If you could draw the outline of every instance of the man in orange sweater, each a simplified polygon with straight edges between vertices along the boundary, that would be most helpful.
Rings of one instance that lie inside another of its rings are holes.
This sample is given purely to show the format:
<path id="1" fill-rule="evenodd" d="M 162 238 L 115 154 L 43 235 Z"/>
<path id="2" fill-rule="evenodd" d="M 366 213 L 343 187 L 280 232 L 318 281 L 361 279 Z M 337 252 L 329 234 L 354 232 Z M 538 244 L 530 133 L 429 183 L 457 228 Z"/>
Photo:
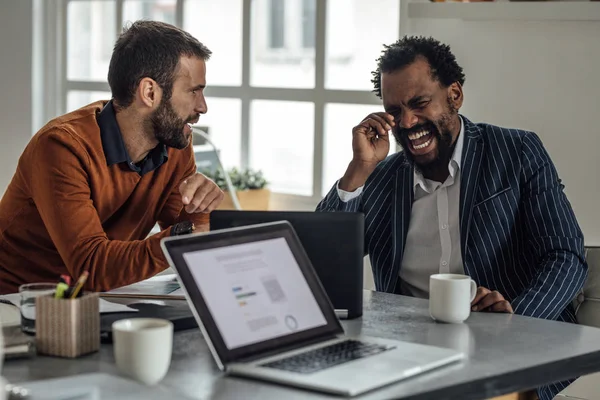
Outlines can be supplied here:
<path id="1" fill-rule="evenodd" d="M 206 62 L 211 54 L 210 50 L 186 32 L 167 24 L 150 21 L 138 21 L 122 33 L 115 45 L 109 67 L 108 78 L 113 100 L 97 102 L 52 120 L 33 137 L 20 158 L 16 172 L 0 203 L 0 293 L 16 292 L 20 284 L 32 282 L 57 282 L 62 273 L 77 279 L 83 271 L 88 271 L 87 290 L 104 291 L 148 278 L 169 267 L 158 244 L 163 237 L 178 234 L 209 230 L 209 212 L 217 207 L 224 195 L 215 183 L 197 172 L 191 141 L 191 126 L 208 109 L 204 97 Z M 147 238 L 157 221 L 162 231 Z"/>

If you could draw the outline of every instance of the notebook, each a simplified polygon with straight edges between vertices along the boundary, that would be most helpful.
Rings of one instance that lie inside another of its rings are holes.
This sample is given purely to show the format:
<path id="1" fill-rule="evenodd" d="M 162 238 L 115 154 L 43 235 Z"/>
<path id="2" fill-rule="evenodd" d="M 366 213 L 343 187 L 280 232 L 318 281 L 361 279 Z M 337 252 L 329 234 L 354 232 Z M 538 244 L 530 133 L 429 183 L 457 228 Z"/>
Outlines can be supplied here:
<path id="1" fill-rule="evenodd" d="M 21 328 L 20 325 L 5 326 L 2 327 L 2 332 L 4 343 L 4 358 L 7 360 L 32 357 L 36 353 L 35 340 L 35 336 L 29 335 L 22 332 Z"/>
<path id="2" fill-rule="evenodd" d="M 128 298 L 151 299 L 160 299 L 183 300 L 185 298 L 175 274 L 165 274 L 156 276 L 142 281 L 105 292 L 100 293 L 100 296 L 107 298 L 113 297 Z"/>

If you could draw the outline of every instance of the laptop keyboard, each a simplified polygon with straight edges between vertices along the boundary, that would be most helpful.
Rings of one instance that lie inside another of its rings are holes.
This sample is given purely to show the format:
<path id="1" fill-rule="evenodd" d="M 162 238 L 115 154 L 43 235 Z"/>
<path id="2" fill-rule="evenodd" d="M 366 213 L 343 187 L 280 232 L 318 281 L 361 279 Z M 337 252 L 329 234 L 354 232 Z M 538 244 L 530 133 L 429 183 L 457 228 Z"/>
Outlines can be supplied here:
<path id="1" fill-rule="evenodd" d="M 345 341 L 275 361 L 264 364 L 260 366 L 271 368 L 306 374 L 312 373 L 351 361 L 380 353 L 393 348 L 377 344 L 362 342 L 354 340 Z"/>

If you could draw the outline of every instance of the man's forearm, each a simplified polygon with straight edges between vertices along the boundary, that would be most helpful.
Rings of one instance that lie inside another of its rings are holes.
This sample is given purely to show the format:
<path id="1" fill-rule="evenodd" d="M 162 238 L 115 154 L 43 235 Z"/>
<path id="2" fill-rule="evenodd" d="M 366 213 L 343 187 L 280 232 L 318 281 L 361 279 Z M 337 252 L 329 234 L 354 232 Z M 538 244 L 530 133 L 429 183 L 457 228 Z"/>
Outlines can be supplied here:
<path id="1" fill-rule="evenodd" d="M 339 188 L 347 192 L 353 192 L 358 188 L 364 185 L 371 174 L 375 170 L 376 164 L 367 164 L 359 162 L 352 161 L 349 165 L 344 175 L 339 182 Z"/>
<path id="2" fill-rule="evenodd" d="M 78 276 L 85 270 L 89 271 L 89 277 L 86 283 L 86 289 L 93 291 L 105 291 L 137 282 L 149 278 L 166 269 L 168 265 L 160 247 L 160 239 L 169 236 L 169 230 L 165 230 L 141 241 L 112 241 L 105 239 L 95 243 L 90 243 L 90 247 L 84 245 L 79 251 L 75 249 L 67 264 L 67 268 L 72 276 Z"/>
<path id="3" fill-rule="evenodd" d="M 557 318 L 582 288 L 587 276 L 587 265 L 576 254 L 566 251 L 555 251 L 550 254 L 540 268 L 541 272 L 535 276 L 527 289 L 512 302 L 515 313 L 527 316 L 553 320 Z"/>
<path id="4" fill-rule="evenodd" d="M 516 313 L 546 319 L 556 319 L 582 288 L 587 276 L 587 266 L 585 259 L 584 239 L 572 208 L 563 191 L 563 186 L 548 153 L 544 148 L 538 136 L 528 132 L 523 138 L 520 177 L 523 186 L 520 191 L 523 216 L 522 224 L 527 242 L 537 256 L 539 265 L 527 289 L 511 303 Z"/>

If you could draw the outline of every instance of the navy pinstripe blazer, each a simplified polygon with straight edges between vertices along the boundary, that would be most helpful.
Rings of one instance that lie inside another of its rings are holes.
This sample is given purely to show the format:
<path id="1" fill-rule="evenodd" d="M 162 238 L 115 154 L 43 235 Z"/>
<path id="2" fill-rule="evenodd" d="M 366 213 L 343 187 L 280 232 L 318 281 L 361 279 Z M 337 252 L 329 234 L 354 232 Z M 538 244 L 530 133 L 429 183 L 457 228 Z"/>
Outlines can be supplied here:
<path id="1" fill-rule="evenodd" d="M 461 250 L 465 273 L 473 278 L 477 284 L 501 292 L 511 303 L 516 314 L 572 322 L 576 321 L 571 301 L 582 287 L 587 275 L 583 237 L 554 165 L 538 137 L 535 133 L 483 124 L 475 124 L 463 117 L 465 139 L 462 158 L 459 217 L 460 223 Z M 370 257 L 377 291 L 394 292 L 396 286 L 408 230 L 414 193 L 413 186 L 413 169 L 402 152 L 390 156 L 380 163 L 368 179 L 360 196 L 346 203 L 340 201 L 335 185 L 317 207 L 317 211 L 362 211 L 365 215 L 365 248 Z"/>

